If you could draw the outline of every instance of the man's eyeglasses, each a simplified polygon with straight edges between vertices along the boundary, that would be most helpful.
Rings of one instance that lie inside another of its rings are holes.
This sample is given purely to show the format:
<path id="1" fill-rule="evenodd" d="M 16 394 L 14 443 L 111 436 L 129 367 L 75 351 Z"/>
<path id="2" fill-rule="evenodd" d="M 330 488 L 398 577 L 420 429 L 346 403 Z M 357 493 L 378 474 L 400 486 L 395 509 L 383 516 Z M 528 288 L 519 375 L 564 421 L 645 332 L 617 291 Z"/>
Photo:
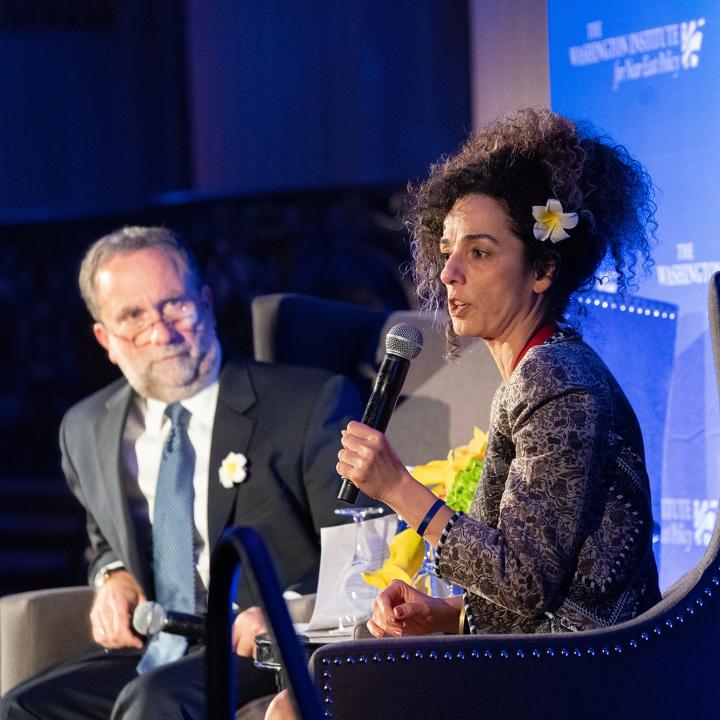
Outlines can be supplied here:
<path id="1" fill-rule="evenodd" d="M 113 335 L 132 344 L 136 347 L 146 346 L 153 341 L 157 323 L 161 322 L 172 326 L 179 331 L 187 331 L 193 329 L 199 318 L 199 311 L 198 304 L 193 300 L 183 299 L 181 300 L 170 300 L 164 303 L 159 311 L 158 316 L 152 319 L 150 311 L 142 310 L 132 314 L 120 321 L 116 330 L 107 330 Z"/>

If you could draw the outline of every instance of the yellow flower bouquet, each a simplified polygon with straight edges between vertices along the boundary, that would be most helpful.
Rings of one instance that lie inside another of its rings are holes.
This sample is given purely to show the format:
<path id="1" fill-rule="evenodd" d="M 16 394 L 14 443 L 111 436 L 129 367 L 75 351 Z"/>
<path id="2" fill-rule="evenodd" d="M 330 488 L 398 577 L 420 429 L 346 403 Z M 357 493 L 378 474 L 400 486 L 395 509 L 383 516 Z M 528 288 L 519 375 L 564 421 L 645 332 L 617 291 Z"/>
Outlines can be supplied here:
<path id="1" fill-rule="evenodd" d="M 414 478 L 429 488 L 455 510 L 467 512 L 481 475 L 489 436 L 475 426 L 473 433 L 473 437 L 468 444 L 449 451 L 446 460 L 435 460 L 413 468 L 410 472 Z M 425 541 L 411 528 L 407 528 L 395 536 L 389 547 L 390 555 L 382 567 L 375 571 L 363 574 L 364 581 L 382 591 L 393 579 L 400 579 L 410 584 L 420 568 L 425 554 Z"/>

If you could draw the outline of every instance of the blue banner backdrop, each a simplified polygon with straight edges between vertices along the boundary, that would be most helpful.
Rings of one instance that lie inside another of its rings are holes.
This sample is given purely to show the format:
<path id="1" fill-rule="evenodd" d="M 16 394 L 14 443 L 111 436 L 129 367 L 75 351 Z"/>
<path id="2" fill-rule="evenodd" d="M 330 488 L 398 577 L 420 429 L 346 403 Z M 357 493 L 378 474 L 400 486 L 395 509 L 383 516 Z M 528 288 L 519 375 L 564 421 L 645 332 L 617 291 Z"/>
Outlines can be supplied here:
<path id="1" fill-rule="evenodd" d="M 646 166 L 660 191 L 658 197 L 659 243 L 651 276 L 640 281 L 640 295 L 679 305 L 675 362 L 664 442 L 661 509 L 661 586 L 666 587 L 694 564 L 705 549 L 717 514 L 720 491 L 720 415 L 709 341 L 707 314 L 707 291 L 710 275 L 720 269 L 720 245 L 714 231 L 715 214 L 720 206 L 720 8 L 717 0 L 606 0 L 600 1 L 548 0 L 551 100 L 553 109 L 576 119 L 587 119 L 622 143 Z M 662 432 L 662 428 L 644 428 L 644 432 Z"/>

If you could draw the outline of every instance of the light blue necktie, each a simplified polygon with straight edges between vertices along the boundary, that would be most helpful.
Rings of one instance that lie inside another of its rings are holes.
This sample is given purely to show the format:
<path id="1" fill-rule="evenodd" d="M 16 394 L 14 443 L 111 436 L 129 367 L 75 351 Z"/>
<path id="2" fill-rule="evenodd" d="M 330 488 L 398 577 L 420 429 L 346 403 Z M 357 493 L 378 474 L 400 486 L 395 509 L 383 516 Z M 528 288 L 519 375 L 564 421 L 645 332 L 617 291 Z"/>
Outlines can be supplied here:
<path id="1" fill-rule="evenodd" d="M 193 479 L 195 462 L 195 453 L 188 435 L 187 428 L 191 413 L 179 403 L 171 403 L 164 411 L 171 421 L 172 427 L 163 449 L 157 483 L 152 528 L 155 594 L 157 602 L 166 610 L 195 614 L 196 608 L 195 586 L 194 525 L 193 507 L 194 501 Z M 162 632 L 151 640 L 137 668 L 138 674 L 182 657 L 187 647 L 187 638 Z"/>

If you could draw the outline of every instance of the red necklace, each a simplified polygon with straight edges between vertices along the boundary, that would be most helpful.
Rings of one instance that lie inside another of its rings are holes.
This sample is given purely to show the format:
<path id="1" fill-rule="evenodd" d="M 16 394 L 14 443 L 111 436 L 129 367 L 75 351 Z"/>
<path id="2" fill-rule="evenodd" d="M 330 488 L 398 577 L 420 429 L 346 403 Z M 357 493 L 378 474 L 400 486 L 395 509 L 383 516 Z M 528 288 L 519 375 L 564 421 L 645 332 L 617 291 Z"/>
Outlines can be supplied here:
<path id="1" fill-rule="evenodd" d="M 542 344 L 558 330 L 558 325 L 554 322 L 550 322 L 542 327 L 534 334 L 523 348 L 516 359 L 512 369 L 513 372 L 524 356 L 532 347 Z"/>

